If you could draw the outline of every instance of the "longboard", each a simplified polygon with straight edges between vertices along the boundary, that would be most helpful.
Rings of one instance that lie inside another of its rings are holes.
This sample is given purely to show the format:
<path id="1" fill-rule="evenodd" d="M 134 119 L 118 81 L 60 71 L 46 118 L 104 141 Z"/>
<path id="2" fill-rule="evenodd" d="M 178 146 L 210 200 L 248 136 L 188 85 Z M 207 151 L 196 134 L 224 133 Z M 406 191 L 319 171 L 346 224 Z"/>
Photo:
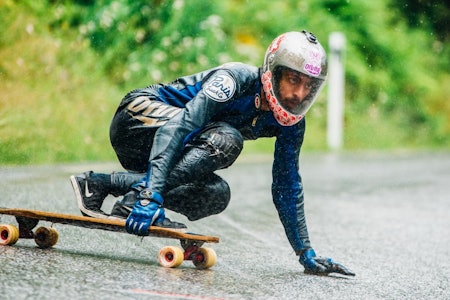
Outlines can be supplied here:
<path id="1" fill-rule="evenodd" d="M 115 219 L 104 219 L 35 210 L 15 208 L 0 208 L 0 214 L 15 216 L 18 226 L 7 224 L 0 224 L 0 246 L 13 245 L 20 239 L 34 239 L 39 248 L 49 248 L 54 246 L 58 242 L 59 235 L 55 228 L 51 227 L 40 227 L 34 230 L 40 221 L 62 224 L 86 228 L 126 233 L 125 224 L 125 220 Z M 184 233 L 177 230 L 154 226 L 150 226 L 148 232 L 148 236 L 162 238 L 177 239 L 181 242 L 181 247 L 171 246 L 164 247 L 159 251 L 158 258 L 160 265 L 171 268 L 178 267 L 185 260 L 191 260 L 197 269 L 206 269 L 215 265 L 217 259 L 215 251 L 212 248 L 202 247 L 204 243 L 219 243 L 219 237 L 202 235 L 191 233 Z"/>

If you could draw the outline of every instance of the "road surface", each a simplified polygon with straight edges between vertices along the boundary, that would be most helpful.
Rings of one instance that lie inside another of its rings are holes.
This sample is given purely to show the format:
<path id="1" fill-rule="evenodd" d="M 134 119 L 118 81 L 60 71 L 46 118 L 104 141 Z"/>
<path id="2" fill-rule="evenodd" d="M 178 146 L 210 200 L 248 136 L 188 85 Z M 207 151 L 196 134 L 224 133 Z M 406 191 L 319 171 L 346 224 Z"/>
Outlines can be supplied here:
<path id="1" fill-rule="evenodd" d="M 291 299 L 450 299 L 450 153 L 376 153 L 304 154 L 301 158 L 301 172 L 305 188 L 307 221 L 313 246 L 319 255 L 332 257 L 355 271 L 357 276 L 353 278 L 338 276 L 323 277 L 306 275 L 288 243 L 271 200 L 271 159 L 265 156 L 240 158 L 232 167 L 219 173 L 229 182 L 232 189 L 232 202 L 224 213 L 192 223 L 182 216 L 168 212 L 169 217 L 187 224 L 191 231 L 220 236 L 221 242 L 212 246 L 218 254 L 217 266 L 205 271 L 198 270 L 186 262 L 178 269 L 166 269 L 159 266 L 156 257 L 159 247 L 174 243 L 168 240 L 141 238 L 126 234 L 120 234 L 59 225 L 55 225 L 60 234 L 60 240 L 53 249 L 39 250 L 31 240 L 20 240 L 15 246 L 0 246 L 0 270 L 1 299 Z M 116 163 L 106 164 L 9 167 L 0 168 L 2 198 L 0 206 L 27 208 L 79 214 L 68 178 L 72 174 L 92 169 L 104 172 L 120 169 Z M 14 218 L 0 215 L 0 223 L 15 223 Z M 104 208 L 108 210 L 116 199 L 107 198 Z"/>

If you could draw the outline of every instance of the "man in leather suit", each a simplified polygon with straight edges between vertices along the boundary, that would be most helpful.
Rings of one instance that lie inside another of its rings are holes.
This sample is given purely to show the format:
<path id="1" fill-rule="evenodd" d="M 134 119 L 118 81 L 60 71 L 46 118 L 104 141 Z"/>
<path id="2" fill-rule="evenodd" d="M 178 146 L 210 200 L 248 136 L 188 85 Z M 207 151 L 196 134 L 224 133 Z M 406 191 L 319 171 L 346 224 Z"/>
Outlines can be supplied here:
<path id="1" fill-rule="evenodd" d="M 223 212 L 230 200 L 230 189 L 227 183 L 213 171 L 231 166 L 242 150 L 244 140 L 252 140 L 262 137 L 275 137 L 272 191 L 273 200 L 289 241 L 307 273 L 323 275 L 334 272 L 354 276 L 353 272 L 330 259 L 316 256 L 310 242 L 305 219 L 303 190 L 298 161 L 305 130 L 305 115 L 317 97 L 325 81 L 327 72 L 326 54 L 316 37 L 309 31 L 283 33 L 275 39 L 266 51 L 263 66 L 259 68 L 241 63 L 230 63 L 192 75 L 181 77 L 168 84 L 156 84 L 129 92 L 122 100 L 113 118 L 110 129 L 111 142 L 121 164 L 128 172 L 116 172 L 108 174 L 90 172 L 70 177 L 82 214 L 94 217 L 126 219 L 126 229 L 131 234 L 146 235 L 148 227 L 152 225 L 180 229 L 185 228 L 184 224 L 172 221 L 165 217 L 165 208 L 182 214 L 192 221 Z M 107 214 L 100 209 L 107 194 L 124 197 L 115 203 L 111 213 Z"/>

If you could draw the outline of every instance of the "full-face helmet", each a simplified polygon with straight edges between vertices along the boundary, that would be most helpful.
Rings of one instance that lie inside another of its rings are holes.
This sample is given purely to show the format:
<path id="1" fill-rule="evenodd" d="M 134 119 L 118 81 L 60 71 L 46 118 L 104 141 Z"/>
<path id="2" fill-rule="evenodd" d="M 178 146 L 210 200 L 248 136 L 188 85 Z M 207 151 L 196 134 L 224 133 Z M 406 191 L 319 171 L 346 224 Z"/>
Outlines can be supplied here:
<path id="1" fill-rule="evenodd" d="M 316 99 L 326 79 L 327 71 L 326 53 L 316 37 L 311 33 L 304 30 L 300 32 L 287 32 L 275 38 L 268 48 L 265 55 L 261 78 L 267 101 L 278 123 L 284 126 L 290 126 L 299 122 L 304 116 Z M 283 100 L 279 92 L 279 85 L 278 85 L 282 70 L 286 68 L 303 74 L 311 78 L 310 91 L 308 95 L 294 107 L 283 105 Z"/>

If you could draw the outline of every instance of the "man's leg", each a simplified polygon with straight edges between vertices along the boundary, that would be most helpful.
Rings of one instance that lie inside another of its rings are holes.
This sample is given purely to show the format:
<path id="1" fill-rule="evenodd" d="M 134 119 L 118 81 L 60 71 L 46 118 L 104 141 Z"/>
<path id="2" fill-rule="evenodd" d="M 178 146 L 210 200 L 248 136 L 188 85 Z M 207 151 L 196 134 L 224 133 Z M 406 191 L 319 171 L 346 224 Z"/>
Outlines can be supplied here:
<path id="1" fill-rule="evenodd" d="M 191 140 L 187 143 L 182 157 L 170 174 L 167 181 L 166 190 L 168 191 L 177 186 L 194 181 L 202 181 L 207 182 L 214 171 L 227 168 L 235 161 L 241 152 L 243 147 L 243 138 L 239 131 L 225 122 L 217 122 L 211 124 L 206 127 Z"/>
<path id="2" fill-rule="evenodd" d="M 163 194 L 164 199 L 164 207 L 187 216 L 189 220 L 197 220 L 215 214 L 222 212 L 227 206 L 230 200 L 230 189 L 227 183 L 220 177 L 214 173 L 214 171 L 226 168 L 232 164 L 238 157 L 243 147 L 243 139 L 239 131 L 224 122 L 218 122 L 207 127 L 195 137 L 186 147 L 182 157 L 170 174 L 167 180 L 166 193 Z M 114 208 L 112 214 L 122 215 L 122 217 L 128 216 L 130 209 L 134 204 L 136 200 L 136 193 L 130 192 L 123 200 L 121 208 L 119 202 Z"/>
<path id="3" fill-rule="evenodd" d="M 113 148 L 116 153 L 120 163 L 124 168 L 133 173 L 122 173 L 104 174 L 94 173 L 90 171 L 82 174 L 71 176 L 71 182 L 76 195 L 78 205 L 83 215 L 103 218 L 107 216 L 101 209 L 105 197 L 109 194 L 116 196 L 123 195 L 129 191 L 132 185 L 140 181 L 144 176 L 148 168 L 148 159 L 154 136 L 159 124 L 154 124 L 158 119 L 153 116 L 155 113 L 159 117 L 163 111 L 168 118 L 177 113 L 181 109 L 171 107 L 164 103 L 154 100 L 157 94 L 156 90 L 148 89 L 143 90 L 135 90 L 127 94 L 122 100 L 121 104 L 115 114 L 110 126 L 110 138 Z"/>
<path id="4" fill-rule="evenodd" d="M 233 164 L 239 155 L 243 147 L 243 140 L 242 136 L 238 130 L 223 122 L 217 122 L 208 126 L 201 132 L 186 146 L 184 155 L 169 176 L 167 183 L 167 192 L 164 196 L 165 200 L 164 206 L 171 210 L 178 212 L 186 216 L 192 221 L 222 212 L 227 206 L 230 200 L 231 195 L 229 186 L 222 178 L 214 173 L 214 171 L 226 168 Z"/>
<path id="5" fill-rule="evenodd" d="M 140 182 L 144 177 L 146 173 L 114 172 L 110 174 L 95 173 L 91 171 L 79 175 L 71 176 L 71 180 L 76 196 L 79 208 L 83 215 L 98 218 L 127 218 L 133 207 L 136 202 L 137 193 L 133 186 Z M 111 215 L 107 214 L 100 209 L 105 198 L 108 194 L 116 196 L 124 196 L 121 200 L 116 202 L 113 208 Z M 183 230 L 187 227 L 183 224 L 178 222 L 174 222 L 167 218 L 153 225 L 167 228 Z"/>
<path id="6" fill-rule="evenodd" d="M 218 122 L 207 127 L 188 143 L 181 159 L 177 164 L 169 176 L 166 188 L 167 192 L 163 194 L 164 199 L 164 207 L 187 216 L 191 220 L 197 220 L 215 214 L 222 212 L 227 206 L 230 200 L 230 190 L 228 184 L 220 177 L 214 173 L 214 171 L 226 168 L 232 164 L 238 157 L 243 147 L 243 139 L 239 131 L 224 122 Z M 136 192 L 131 191 L 122 200 L 117 202 L 113 209 L 112 214 L 119 217 L 126 218 L 131 210 L 136 200 Z"/>
<path id="7" fill-rule="evenodd" d="M 195 221 L 208 216 L 221 213 L 228 205 L 231 196 L 228 184 L 220 177 L 216 174 L 212 173 L 208 181 L 204 182 L 195 181 L 181 185 L 173 189 L 166 193 L 164 207 L 184 215 L 191 221 Z"/>
<path id="8" fill-rule="evenodd" d="M 213 171 L 226 168 L 237 159 L 243 147 L 243 138 L 237 130 L 226 123 L 218 122 L 207 127 L 188 143 L 183 156 L 171 173 L 167 181 L 167 192 L 163 195 L 165 200 L 164 207 L 185 215 L 191 220 L 195 220 L 219 213 L 226 208 L 230 200 L 230 190 L 228 184 Z M 125 194 L 124 198 L 116 202 L 110 215 L 121 218 L 127 218 L 136 201 L 137 192 L 130 189 L 133 184 L 137 183 L 142 179 L 144 174 L 122 173 L 113 173 L 114 177 L 111 178 L 112 185 L 109 192 L 116 195 Z"/>

